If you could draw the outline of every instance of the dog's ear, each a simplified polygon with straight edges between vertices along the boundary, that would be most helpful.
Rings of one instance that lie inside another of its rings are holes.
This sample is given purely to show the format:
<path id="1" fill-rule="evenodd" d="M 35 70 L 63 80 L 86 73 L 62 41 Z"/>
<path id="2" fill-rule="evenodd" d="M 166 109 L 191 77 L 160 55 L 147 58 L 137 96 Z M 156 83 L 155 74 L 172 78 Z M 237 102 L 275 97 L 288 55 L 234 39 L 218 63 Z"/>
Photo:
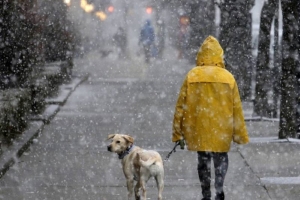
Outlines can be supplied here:
<path id="1" fill-rule="evenodd" d="M 124 135 L 123 137 L 127 142 L 134 143 L 134 141 L 133 137 L 132 137 L 128 135 Z"/>
<path id="2" fill-rule="evenodd" d="M 108 140 L 114 137 L 116 134 L 109 134 L 107 140 Z"/>

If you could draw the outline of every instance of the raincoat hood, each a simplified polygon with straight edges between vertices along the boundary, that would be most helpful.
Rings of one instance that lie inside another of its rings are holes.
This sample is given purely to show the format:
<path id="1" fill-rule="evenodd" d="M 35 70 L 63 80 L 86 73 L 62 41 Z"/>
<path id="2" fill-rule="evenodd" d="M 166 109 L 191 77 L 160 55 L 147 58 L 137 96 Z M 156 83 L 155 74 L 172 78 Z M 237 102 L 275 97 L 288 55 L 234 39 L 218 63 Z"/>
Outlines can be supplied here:
<path id="1" fill-rule="evenodd" d="M 212 36 L 208 36 L 203 43 L 200 48 L 197 54 L 196 61 L 196 65 L 199 66 L 218 66 L 224 68 L 225 68 L 223 57 L 223 50 L 217 39 Z"/>

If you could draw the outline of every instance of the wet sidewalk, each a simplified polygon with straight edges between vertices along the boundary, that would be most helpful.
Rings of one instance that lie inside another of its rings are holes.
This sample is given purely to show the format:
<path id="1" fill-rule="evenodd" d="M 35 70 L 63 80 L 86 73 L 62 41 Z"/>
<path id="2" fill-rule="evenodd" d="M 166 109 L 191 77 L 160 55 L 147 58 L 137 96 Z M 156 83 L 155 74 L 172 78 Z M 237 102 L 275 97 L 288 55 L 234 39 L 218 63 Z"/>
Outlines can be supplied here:
<path id="1" fill-rule="evenodd" d="M 127 195 L 126 182 L 122 170 L 120 161 L 116 155 L 107 151 L 106 135 L 117 132 L 126 133 L 134 136 L 136 145 L 148 149 L 156 149 L 164 159 L 174 146 L 171 140 L 171 125 L 174 106 L 179 88 L 184 73 L 183 66 L 187 64 L 181 61 L 164 60 L 155 63 L 145 72 L 153 74 L 147 77 L 142 74 L 143 69 L 137 68 L 135 77 L 129 76 L 137 65 L 132 64 L 130 69 L 122 71 L 122 67 L 118 66 L 118 76 L 123 75 L 126 79 L 115 78 L 113 74 L 101 77 L 102 72 L 111 68 L 107 65 L 101 68 L 95 64 L 91 67 L 84 65 L 84 70 L 92 73 L 91 77 L 76 88 L 49 124 L 45 125 L 38 136 L 21 157 L 10 155 L 15 162 L 0 180 L 0 199 L 11 200 L 51 199 L 78 200 L 86 199 L 95 200 L 125 200 Z M 250 143 L 242 146 L 233 145 L 229 153 L 229 166 L 224 188 L 227 200 L 298 200 L 300 195 L 300 158 L 299 153 L 300 145 L 299 140 L 277 140 L 278 132 L 278 120 L 263 121 L 256 121 L 247 120 L 247 126 L 250 137 Z M 163 199 L 170 200 L 178 200 L 191 199 L 198 200 L 202 198 L 197 172 L 197 153 L 178 149 L 165 164 L 165 188 L 163 194 Z M 147 199 L 157 199 L 157 192 L 153 178 L 147 184 Z M 245 116 L 251 117 L 251 105 L 244 106 Z M 107 59 L 100 62 L 113 65 L 114 60 Z M 160 74 L 166 69 L 171 73 L 163 76 Z M 214 195 L 214 181 L 210 184 Z M 97 63 L 97 58 L 87 60 Z"/>

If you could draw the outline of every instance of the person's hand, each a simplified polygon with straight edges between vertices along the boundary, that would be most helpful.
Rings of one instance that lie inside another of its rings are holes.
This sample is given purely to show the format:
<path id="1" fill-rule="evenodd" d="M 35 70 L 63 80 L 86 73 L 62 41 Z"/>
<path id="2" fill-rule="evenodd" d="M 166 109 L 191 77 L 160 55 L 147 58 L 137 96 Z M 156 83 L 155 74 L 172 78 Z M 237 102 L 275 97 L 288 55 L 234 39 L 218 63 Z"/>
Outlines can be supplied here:
<path id="1" fill-rule="evenodd" d="M 184 139 L 180 140 L 179 140 L 175 143 L 179 144 L 181 149 L 183 150 L 185 145 L 185 143 Z"/>

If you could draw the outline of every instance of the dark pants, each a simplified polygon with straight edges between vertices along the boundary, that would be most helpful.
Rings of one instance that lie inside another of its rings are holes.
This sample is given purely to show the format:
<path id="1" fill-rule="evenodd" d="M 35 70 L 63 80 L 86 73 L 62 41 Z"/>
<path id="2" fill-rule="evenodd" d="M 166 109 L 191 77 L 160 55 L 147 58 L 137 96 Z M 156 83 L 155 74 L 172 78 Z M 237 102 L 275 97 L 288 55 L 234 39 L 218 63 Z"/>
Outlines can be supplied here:
<path id="1" fill-rule="evenodd" d="M 145 57 L 145 62 L 148 63 L 150 62 L 151 54 L 151 49 L 152 45 L 150 44 L 147 44 L 143 45 Z"/>
<path id="2" fill-rule="evenodd" d="M 210 200 L 211 198 L 210 184 L 211 182 L 211 159 L 213 159 L 215 171 L 215 178 L 216 200 L 223 200 L 225 199 L 223 190 L 223 186 L 226 173 L 227 173 L 228 165 L 228 156 L 227 152 L 222 153 L 206 152 L 198 152 L 198 173 L 201 185 L 202 190 L 203 200 Z"/>

